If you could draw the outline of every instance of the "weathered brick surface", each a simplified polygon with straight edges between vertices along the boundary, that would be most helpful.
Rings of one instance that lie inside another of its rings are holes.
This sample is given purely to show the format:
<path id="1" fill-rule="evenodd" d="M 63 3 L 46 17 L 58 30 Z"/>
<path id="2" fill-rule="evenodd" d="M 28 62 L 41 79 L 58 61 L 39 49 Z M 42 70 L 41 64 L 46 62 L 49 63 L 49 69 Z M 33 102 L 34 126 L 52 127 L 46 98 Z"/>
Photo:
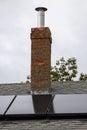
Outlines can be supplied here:
<path id="1" fill-rule="evenodd" d="M 51 33 L 48 27 L 42 27 L 40 28 L 32 28 L 31 31 L 31 39 L 37 39 L 35 38 L 39 39 L 42 38 L 45 39 L 43 38 L 48 39 L 51 41 Z"/>
<path id="2" fill-rule="evenodd" d="M 51 85 L 50 75 L 51 63 L 51 33 L 49 29 L 50 28 L 34 28 L 32 29 L 31 30 L 31 43 L 32 41 L 31 46 L 31 84 L 32 90 L 36 91 L 47 90 Z"/>

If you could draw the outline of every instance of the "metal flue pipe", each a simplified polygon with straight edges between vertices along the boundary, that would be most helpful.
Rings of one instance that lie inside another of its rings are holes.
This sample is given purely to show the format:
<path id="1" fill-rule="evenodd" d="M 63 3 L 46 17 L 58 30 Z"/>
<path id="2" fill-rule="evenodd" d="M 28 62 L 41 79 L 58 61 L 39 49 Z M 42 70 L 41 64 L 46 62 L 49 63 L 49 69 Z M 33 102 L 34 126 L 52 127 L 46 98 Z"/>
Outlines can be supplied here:
<path id="1" fill-rule="evenodd" d="M 43 7 L 39 7 L 34 9 L 37 11 L 38 11 L 37 20 L 37 26 L 40 27 L 44 27 L 45 25 L 45 11 L 47 11 L 47 8 Z"/>

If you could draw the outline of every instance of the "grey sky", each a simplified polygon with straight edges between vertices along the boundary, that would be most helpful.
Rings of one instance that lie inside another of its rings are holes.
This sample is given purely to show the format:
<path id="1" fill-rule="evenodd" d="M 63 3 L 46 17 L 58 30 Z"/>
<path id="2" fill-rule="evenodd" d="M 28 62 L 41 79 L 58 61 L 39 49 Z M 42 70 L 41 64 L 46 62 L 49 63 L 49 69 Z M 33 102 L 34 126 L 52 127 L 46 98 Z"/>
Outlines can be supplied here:
<path id="1" fill-rule="evenodd" d="M 37 25 L 36 23 L 37 13 L 34 9 L 35 7 L 40 6 L 44 6 L 48 8 L 48 10 L 46 13 L 46 26 L 50 27 L 52 34 L 53 43 L 52 44 L 52 65 L 54 65 L 56 60 L 63 56 L 66 58 L 72 57 L 76 57 L 78 66 L 78 71 L 81 72 L 87 73 L 87 63 L 86 59 L 87 51 L 87 0 L 0 0 L 0 83 L 5 83 L 18 82 L 25 81 L 28 74 L 30 74 L 30 68 L 31 52 L 30 31 L 32 27 L 36 27 Z"/>

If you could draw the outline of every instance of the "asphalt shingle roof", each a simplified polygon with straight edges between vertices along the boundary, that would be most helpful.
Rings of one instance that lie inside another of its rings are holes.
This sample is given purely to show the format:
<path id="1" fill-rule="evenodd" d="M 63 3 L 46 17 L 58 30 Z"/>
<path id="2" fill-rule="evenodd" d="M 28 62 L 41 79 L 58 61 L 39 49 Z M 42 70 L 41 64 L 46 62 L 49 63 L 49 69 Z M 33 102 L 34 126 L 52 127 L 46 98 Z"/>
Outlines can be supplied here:
<path id="1" fill-rule="evenodd" d="M 72 129 L 77 130 L 87 130 L 87 119 L 59 119 L 53 120 L 46 119 L 42 120 L 23 120 L 7 121 L 0 121 L 0 130 L 74 130 Z M 52 93 L 55 94 L 80 94 L 78 93 L 83 94 L 83 93 L 86 94 L 87 92 L 87 81 L 83 82 L 85 81 L 80 81 L 76 82 L 56 82 L 52 83 Z M 22 95 L 26 94 L 25 95 L 30 93 L 30 88 L 29 84 L 21 83 L 19 84 L 0 84 L 0 95 Z"/>

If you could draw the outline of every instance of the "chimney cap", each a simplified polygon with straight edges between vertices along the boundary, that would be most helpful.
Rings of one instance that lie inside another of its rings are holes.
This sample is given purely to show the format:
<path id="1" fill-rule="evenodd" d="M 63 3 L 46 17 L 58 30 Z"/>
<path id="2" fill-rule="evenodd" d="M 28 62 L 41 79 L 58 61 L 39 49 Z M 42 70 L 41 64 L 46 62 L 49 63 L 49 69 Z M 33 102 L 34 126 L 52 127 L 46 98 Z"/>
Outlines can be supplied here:
<path id="1" fill-rule="evenodd" d="M 43 7 L 38 7 L 34 9 L 37 11 L 47 11 L 47 8 Z"/>

